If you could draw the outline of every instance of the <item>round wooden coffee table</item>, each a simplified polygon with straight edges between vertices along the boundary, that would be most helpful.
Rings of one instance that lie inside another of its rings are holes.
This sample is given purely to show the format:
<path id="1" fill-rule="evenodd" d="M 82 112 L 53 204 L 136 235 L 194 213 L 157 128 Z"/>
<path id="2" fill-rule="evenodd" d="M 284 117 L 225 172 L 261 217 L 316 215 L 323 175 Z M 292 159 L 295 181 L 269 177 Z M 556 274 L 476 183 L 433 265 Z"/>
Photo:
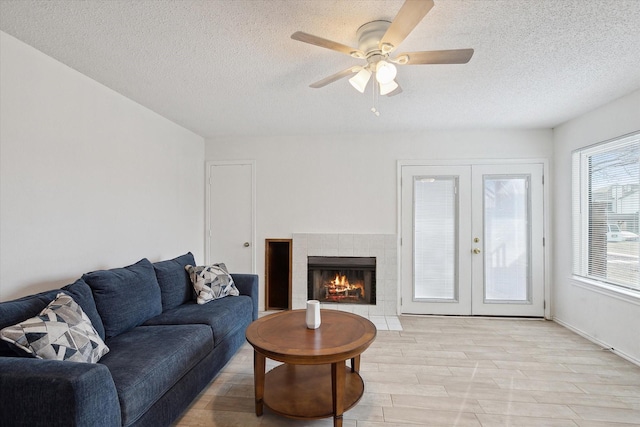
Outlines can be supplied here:
<path id="1" fill-rule="evenodd" d="M 245 336 L 254 349 L 255 408 L 257 417 L 263 415 L 263 405 L 283 416 L 302 419 L 314 419 L 334 416 L 334 427 L 342 427 L 343 413 L 358 402 L 364 391 L 364 383 L 359 373 L 361 353 L 375 340 L 376 328 L 368 319 L 354 314 L 333 310 L 321 310 L 321 326 L 317 329 L 307 329 L 305 321 L 305 309 L 281 312 L 263 317 L 249 325 Z M 265 374 L 266 357 L 284 363 Z M 351 358 L 351 368 L 344 362 Z"/>

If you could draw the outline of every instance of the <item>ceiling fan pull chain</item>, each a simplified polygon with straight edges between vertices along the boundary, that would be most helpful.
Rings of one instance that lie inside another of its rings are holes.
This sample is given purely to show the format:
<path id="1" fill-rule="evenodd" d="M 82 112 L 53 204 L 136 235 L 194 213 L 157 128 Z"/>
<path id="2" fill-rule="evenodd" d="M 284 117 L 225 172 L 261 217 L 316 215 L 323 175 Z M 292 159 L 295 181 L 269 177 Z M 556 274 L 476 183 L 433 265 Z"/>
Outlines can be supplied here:
<path id="1" fill-rule="evenodd" d="M 376 98 L 377 93 L 376 89 L 377 83 L 376 84 L 375 80 L 371 86 L 372 88 L 372 102 L 373 106 L 371 107 L 371 111 L 374 115 L 378 117 L 380 116 L 380 112 L 376 109 L 376 105 L 377 97 Z"/>

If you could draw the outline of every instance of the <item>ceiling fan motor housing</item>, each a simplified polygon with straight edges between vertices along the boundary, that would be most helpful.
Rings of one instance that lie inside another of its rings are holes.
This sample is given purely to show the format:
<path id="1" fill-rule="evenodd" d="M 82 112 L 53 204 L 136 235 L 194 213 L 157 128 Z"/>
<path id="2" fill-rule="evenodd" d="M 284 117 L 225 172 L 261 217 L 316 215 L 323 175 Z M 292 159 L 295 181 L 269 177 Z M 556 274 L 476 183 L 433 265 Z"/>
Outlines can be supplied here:
<path id="1" fill-rule="evenodd" d="M 364 24 L 358 29 L 356 34 L 358 39 L 358 48 L 365 53 L 367 59 L 370 64 L 378 62 L 380 60 L 385 59 L 387 55 L 380 50 L 380 42 L 391 23 L 390 21 L 378 20 Z"/>

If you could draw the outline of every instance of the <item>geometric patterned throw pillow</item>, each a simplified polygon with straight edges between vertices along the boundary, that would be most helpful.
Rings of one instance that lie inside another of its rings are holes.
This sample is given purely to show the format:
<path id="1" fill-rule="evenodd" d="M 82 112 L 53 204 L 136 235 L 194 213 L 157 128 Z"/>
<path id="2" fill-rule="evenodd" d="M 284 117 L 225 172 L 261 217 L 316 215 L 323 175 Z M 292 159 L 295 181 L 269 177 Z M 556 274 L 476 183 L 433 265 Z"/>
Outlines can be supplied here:
<path id="1" fill-rule="evenodd" d="M 26 320 L 18 324 L 0 330 L 0 338 L 6 341 L 35 358 L 95 363 L 110 350 L 107 347 L 93 327 L 88 317 L 70 295 L 60 292 L 56 297 L 38 316 Z"/>
<path id="2" fill-rule="evenodd" d="M 239 292 L 226 268 L 225 264 L 221 263 L 207 266 L 194 266 L 188 265 L 184 267 L 188 271 L 197 296 L 197 304 L 204 304 L 213 300 L 229 296 L 238 296 Z"/>

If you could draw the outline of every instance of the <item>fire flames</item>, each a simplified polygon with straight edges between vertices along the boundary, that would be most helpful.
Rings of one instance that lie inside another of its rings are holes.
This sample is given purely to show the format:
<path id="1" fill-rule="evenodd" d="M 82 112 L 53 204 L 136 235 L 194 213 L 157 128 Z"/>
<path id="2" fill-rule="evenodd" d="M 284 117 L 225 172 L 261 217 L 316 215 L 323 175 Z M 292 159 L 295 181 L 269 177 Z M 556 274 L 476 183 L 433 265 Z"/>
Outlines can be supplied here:
<path id="1" fill-rule="evenodd" d="M 362 283 L 351 284 L 345 275 L 336 274 L 335 279 L 329 282 L 324 285 L 327 299 L 337 299 L 349 297 L 365 298 L 365 290 Z"/>

